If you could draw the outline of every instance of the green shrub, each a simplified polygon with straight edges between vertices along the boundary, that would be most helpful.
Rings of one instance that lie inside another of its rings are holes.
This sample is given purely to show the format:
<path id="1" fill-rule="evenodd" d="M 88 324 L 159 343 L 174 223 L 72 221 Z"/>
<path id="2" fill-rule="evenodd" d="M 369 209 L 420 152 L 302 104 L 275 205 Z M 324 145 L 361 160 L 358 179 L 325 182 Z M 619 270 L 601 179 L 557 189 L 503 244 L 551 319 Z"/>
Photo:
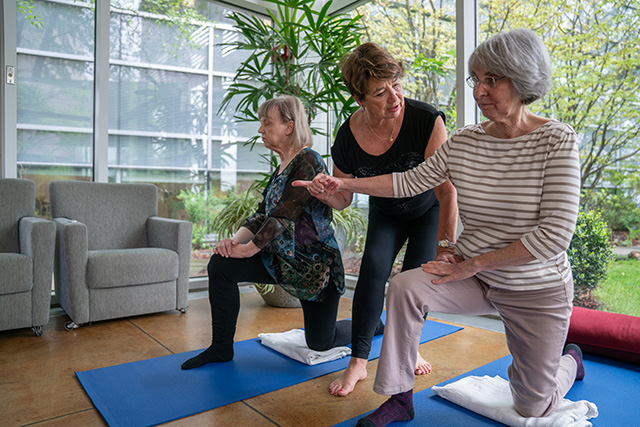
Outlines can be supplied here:
<path id="1" fill-rule="evenodd" d="M 613 259 L 613 254 L 610 241 L 611 232 L 598 212 L 592 211 L 580 211 L 578 215 L 575 232 L 567 252 L 572 269 L 575 288 L 583 287 L 589 289 L 595 289 L 606 277 L 609 266 Z"/>
<path id="2" fill-rule="evenodd" d="M 229 191 L 227 197 L 223 202 L 223 207 L 216 215 L 211 224 L 211 229 L 212 233 L 216 234 L 218 240 L 232 237 L 248 217 L 255 213 L 263 197 L 253 188 L 239 193 L 235 191 Z"/>
<path id="3" fill-rule="evenodd" d="M 191 222 L 194 224 L 193 231 L 192 244 L 195 249 L 204 247 L 204 240 L 206 235 L 212 233 L 211 226 L 214 218 L 224 205 L 223 200 L 215 195 L 212 191 L 200 190 L 200 188 L 194 186 L 193 188 L 182 190 L 177 197 L 182 202 Z"/>

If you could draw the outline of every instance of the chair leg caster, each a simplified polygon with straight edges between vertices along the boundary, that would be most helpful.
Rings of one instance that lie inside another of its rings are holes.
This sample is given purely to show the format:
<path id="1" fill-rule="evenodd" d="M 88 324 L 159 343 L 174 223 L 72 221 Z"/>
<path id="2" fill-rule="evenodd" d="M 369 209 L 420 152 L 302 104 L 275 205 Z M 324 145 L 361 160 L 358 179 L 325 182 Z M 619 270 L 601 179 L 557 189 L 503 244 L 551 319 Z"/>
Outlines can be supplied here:
<path id="1" fill-rule="evenodd" d="M 38 326 L 34 326 L 31 328 L 34 334 L 34 335 L 38 337 L 42 335 L 43 331 L 43 326 L 41 325 L 36 325 Z"/>
<path id="2" fill-rule="evenodd" d="M 178 310 L 179 312 L 185 314 L 183 313 L 187 313 L 188 309 L 188 307 L 183 307 L 185 308 L 182 308 Z"/>
<path id="3" fill-rule="evenodd" d="M 69 331 L 80 328 L 79 327 L 79 325 L 72 321 L 68 321 L 70 322 L 66 322 L 64 326 L 65 330 Z"/>

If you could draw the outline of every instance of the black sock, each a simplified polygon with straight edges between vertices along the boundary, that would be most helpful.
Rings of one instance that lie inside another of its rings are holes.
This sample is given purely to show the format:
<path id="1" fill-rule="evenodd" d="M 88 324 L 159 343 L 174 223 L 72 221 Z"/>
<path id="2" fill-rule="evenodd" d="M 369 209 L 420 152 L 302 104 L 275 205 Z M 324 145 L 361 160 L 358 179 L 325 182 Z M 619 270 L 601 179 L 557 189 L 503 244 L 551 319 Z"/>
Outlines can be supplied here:
<path id="1" fill-rule="evenodd" d="M 356 427 L 383 427 L 390 423 L 398 421 L 408 421 L 413 419 L 415 415 L 413 404 L 413 389 L 406 392 L 397 394 L 392 396 L 375 411 L 371 414 L 359 420 Z"/>
<path id="2" fill-rule="evenodd" d="M 182 370 L 187 370 L 200 367 L 204 365 L 209 363 L 220 362 L 227 362 L 233 359 L 234 354 L 233 351 L 233 346 L 231 346 L 230 350 L 222 351 L 211 346 L 204 351 L 198 355 L 184 362 L 181 366 Z"/>

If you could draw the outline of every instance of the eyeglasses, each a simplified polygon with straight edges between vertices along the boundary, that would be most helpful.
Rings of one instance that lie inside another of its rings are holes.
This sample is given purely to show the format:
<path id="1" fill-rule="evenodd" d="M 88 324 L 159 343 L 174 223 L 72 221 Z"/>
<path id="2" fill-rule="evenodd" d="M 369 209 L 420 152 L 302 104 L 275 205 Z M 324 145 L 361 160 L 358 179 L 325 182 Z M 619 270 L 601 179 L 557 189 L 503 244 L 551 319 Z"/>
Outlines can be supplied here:
<path id="1" fill-rule="evenodd" d="M 497 82 L 505 78 L 506 76 L 496 78 L 492 77 L 486 77 L 481 80 L 474 76 L 469 76 L 466 80 L 467 85 L 474 90 L 481 82 L 486 88 L 496 88 Z"/>

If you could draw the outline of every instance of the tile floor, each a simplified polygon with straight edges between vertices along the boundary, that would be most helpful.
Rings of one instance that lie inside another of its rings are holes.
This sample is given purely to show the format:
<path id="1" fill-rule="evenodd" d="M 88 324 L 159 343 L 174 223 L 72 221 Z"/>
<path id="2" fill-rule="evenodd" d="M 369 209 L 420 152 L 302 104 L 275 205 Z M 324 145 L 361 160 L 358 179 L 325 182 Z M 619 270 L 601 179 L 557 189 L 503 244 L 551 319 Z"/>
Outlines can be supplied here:
<path id="1" fill-rule="evenodd" d="M 96 323 L 68 332 L 63 329 L 68 317 L 60 310 L 54 310 L 42 336 L 36 338 L 29 329 L 0 332 L 0 426 L 51 426 L 81 427 L 106 425 L 76 378 L 74 372 L 178 353 L 205 347 L 210 343 L 210 325 L 208 301 L 204 293 L 192 295 L 189 311 L 185 315 L 176 311 Z M 386 399 L 372 391 L 377 360 L 368 364 L 368 377 L 346 398 L 335 397 L 326 392 L 330 382 L 340 374 L 335 373 L 280 390 L 225 406 L 166 424 L 172 426 L 194 426 L 311 427 L 330 426 L 375 408 Z M 416 380 L 415 390 L 419 391 L 502 357 L 508 354 L 503 333 L 482 327 L 465 326 L 463 330 L 421 346 L 421 353 L 435 367 L 433 372 Z M 301 310 L 267 307 L 256 292 L 244 292 L 242 296 L 236 341 L 254 338 L 261 332 L 279 332 L 302 326 Z M 351 318 L 351 299 L 342 298 L 339 318 Z M 295 405 L 291 404 L 291 396 L 295 396 Z"/>

